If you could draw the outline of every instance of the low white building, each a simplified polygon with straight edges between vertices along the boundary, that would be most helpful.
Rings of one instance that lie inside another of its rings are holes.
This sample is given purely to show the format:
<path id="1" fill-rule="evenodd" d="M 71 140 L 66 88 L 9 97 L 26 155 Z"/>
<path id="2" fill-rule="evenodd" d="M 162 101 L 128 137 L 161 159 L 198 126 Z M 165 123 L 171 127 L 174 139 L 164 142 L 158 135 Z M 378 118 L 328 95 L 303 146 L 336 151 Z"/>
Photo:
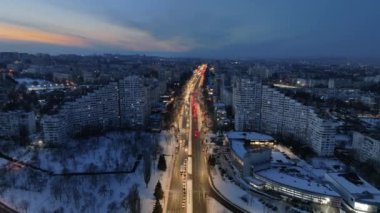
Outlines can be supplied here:
<path id="1" fill-rule="evenodd" d="M 307 141 L 309 142 L 312 149 L 320 156 L 333 156 L 336 143 L 335 137 L 336 135 L 336 123 L 328 119 L 322 118 L 318 115 L 316 113 L 312 112 L 311 116 L 309 117 L 310 121 L 309 122 L 309 126 L 308 130 L 309 132 L 308 136 L 309 136 Z"/>
<path id="2" fill-rule="evenodd" d="M 327 173 L 325 176 L 328 181 L 332 184 L 342 197 L 344 201 L 344 207 L 350 211 L 359 212 L 378 212 L 380 205 L 380 191 L 355 174 L 353 173 Z"/>
<path id="3" fill-rule="evenodd" d="M 225 141 L 230 147 L 231 152 L 231 156 L 234 160 L 235 164 L 243 174 L 248 175 L 252 175 L 252 171 L 260 170 L 269 166 L 266 162 L 270 162 L 271 155 L 270 149 L 262 148 L 262 146 L 273 145 L 274 140 L 271 136 L 259 133 L 253 132 L 240 132 L 230 131 L 225 136 Z"/>
<path id="4" fill-rule="evenodd" d="M 319 204 L 332 206 L 340 208 L 341 203 L 341 196 L 331 186 L 331 184 L 324 179 L 324 173 L 314 168 L 310 165 L 294 156 L 290 157 L 283 152 L 276 150 L 273 145 L 274 140 L 271 136 L 254 132 L 227 132 L 225 139 L 230 147 L 231 155 L 233 162 L 241 172 L 243 178 L 253 189 L 265 192 L 265 190 L 274 191 L 286 197 L 295 198 Z"/>
<path id="5" fill-rule="evenodd" d="M 261 181 L 265 183 L 264 189 L 275 191 L 285 196 L 297 198 L 302 200 L 320 204 L 333 206 L 339 208 L 341 204 L 341 198 L 339 194 L 327 183 L 317 178 L 309 172 L 305 170 L 305 168 L 295 165 L 277 164 L 273 164 L 269 169 L 262 170 L 254 173 L 254 178 Z"/>

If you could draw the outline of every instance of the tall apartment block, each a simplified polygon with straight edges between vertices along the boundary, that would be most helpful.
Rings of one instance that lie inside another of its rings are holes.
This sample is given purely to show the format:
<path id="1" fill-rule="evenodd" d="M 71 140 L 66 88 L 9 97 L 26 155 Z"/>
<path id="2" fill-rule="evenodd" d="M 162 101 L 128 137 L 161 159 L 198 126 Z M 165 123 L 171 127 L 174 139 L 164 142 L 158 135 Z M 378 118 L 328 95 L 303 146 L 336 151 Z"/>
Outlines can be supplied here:
<path id="1" fill-rule="evenodd" d="M 140 127 L 144 125 L 149 109 L 147 88 L 144 85 L 143 78 L 136 76 L 129 76 L 119 81 L 111 83 L 97 90 L 79 98 L 74 101 L 63 104 L 57 114 L 44 116 L 41 121 L 43 130 L 44 140 L 49 143 L 61 143 L 68 137 L 80 132 L 87 127 L 95 127 L 103 129 L 108 129 L 122 127 Z"/>
<path id="2" fill-rule="evenodd" d="M 119 81 L 120 106 L 120 113 L 122 124 L 130 127 L 134 127 L 143 126 L 145 122 L 147 114 L 149 110 L 148 95 L 148 89 L 144 86 L 144 82 L 142 78 L 137 76 L 130 76 Z"/>
<path id="3" fill-rule="evenodd" d="M 16 111 L 11 111 L 7 112 L 0 112 L 0 137 L 8 138 L 13 137 L 19 137 L 23 129 L 27 131 L 26 133 L 30 134 L 35 133 L 36 129 L 36 123 L 35 114 L 34 112 Z"/>
<path id="4" fill-rule="evenodd" d="M 360 161 L 363 162 L 370 160 L 377 162 L 375 163 L 380 163 L 380 138 L 375 135 L 372 136 L 365 133 L 355 132 L 353 134 L 352 147 L 355 152 L 355 153 Z"/>
<path id="5" fill-rule="evenodd" d="M 235 129 L 239 130 L 260 129 L 260 117 L 261 99 L 262 101 L 261 92 L 261 85 L 257 84 L 255 80 L 242 78 L 236 80 L 235 85 L 233 89 L 233 108 L 235 115 Z"/>
<path id="6" fill-rule="evenodd" d="M 320 156 L 332 156 L 334 152 L 336 128 L 335 123 L 329 118 L 317 113 L 313 107 L 305 105 L 287 96 L 275 89 L 260 83 L 251 78 L 242 78 L 236 80 L 233 90 L 233 107 L 235 115 L 235 130 L 240 131 L 251 130 L 262 131 L 268 134 L 277 135 L 292 136 L 297 139 L 308 145 Z"/>

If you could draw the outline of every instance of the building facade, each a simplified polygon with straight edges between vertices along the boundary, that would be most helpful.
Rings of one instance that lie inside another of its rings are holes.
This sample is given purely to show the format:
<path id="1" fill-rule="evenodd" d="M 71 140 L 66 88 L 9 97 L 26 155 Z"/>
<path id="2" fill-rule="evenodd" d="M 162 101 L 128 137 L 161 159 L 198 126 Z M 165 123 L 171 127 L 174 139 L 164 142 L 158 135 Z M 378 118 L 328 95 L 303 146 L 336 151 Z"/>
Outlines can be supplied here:
<path id="1" fill-rule="evenodd" d="M 235 131 L 255 130 L 260 129 L 260 116 L 262 96 L 262 89 L 261 85 L 256 83 L 255 79 L 241 78 L 237 79 L 233 88 L 233 108 L 235 115 Z"/>
<path id="2" fill-rule="evenodd" d="M 342 205 L 343 209 L 349 212 L 379 212 L 380 202 L 380 191 L 376 188 L 365 181 L 365 180 L 353 173 L 325 173 L 325 179 L 331 183 L 335 190 L 339 193 L 343 200 Z"/>
<path id="3" fill-rule="evenodd" d="M 8 112 L 0 112 L 0 137 L 8 138 L 13 137 L 19 137 L 23 134 L 27 133 L 28 135 L 32 134 L 36 132 L 36 121 L 35 114 L 34 112 L 16 111 L 10 111 Z M 22 132 L 25 131 L 24 133 Z"/>
<path id="4" fill-rule="evenodd" d="M 148 115 L 149 111 L 149 100 L 148 87 L 144 86 L 144 82 L 142 78 L 137 76 L 130 76 L 119 81 L 120 106 L 120 113 L 122 124 L 131 127 L 136 127 L 144 125 Z"/>
<path id="5" fill-rule="evenodd" d="M 367 161 L 368 160 L 372 160 L 378 163 L 380 163 L 380 140 L 376 140 L 376 139 L 366 135 L 358 132 L 354 132 L 353 135 L 352 146 L 358 159 L 363 162 Z"/>
<path id="6" fill-rule="evenodd" d="M 46 115 L 41 120 L 44 138 L 45 142 L 52 143 L 60 143 L 67 139 L 67 136 L 72 136 L 86 129 L 96 129 L 105 130 L 115 128 L 131 127 L 130 128 L 140 127 L 144 125 L 150 110 L 150 106 L 148 100 L 149 96 L 147 88 L 144 85 L 143 78 L 136 76 L 129 76 L 117 82 L 113 82 L 97 90 L 79 98 L 74 101 L 63 104 L 58 112 L 53 115 Z"/>
<path id="7" fill-rule="evenodd" d="M 335 123 L 329 117 L 324 117 L 311 106 L 307 106 L 287 96 L 275 89 L 257 82 L 254 80 L 241 78 L 237 80 L 235 84 L 233 96 L 233 104 L 235 116 L 235 130 L 239 131 L 243 130 L 260 131 L 273 135 L 291 136 L 300 141 L 308 145 L 320 156 L 332 156 L 334 152 L 336 128 Z"/>
<path id="8" fill-rule="evenodd" d="M 5 102 L 8 98 L 8 94 L 16 87 L 17 83 L 15 80 L 9 77 L 4 73 L 0 73 L 0 107 L 4 101 Z"/>

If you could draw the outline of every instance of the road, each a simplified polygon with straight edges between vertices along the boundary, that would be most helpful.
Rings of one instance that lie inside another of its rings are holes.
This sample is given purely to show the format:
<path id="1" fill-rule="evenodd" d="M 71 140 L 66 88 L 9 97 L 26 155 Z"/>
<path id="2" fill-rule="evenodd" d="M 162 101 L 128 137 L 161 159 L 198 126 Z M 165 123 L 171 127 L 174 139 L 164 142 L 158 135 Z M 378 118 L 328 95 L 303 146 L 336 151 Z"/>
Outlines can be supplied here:
<path id="1" fill-rule="evenodd" d="M 167 207 L 167 211 L 165 212 L 172 213 L 177 213 L 186 212 L 186 195 L 183 191 L 183 186 L 184 180 L 180 172 L 181 167 L 184 163 L 185 159 L 187 159 L 187 155 L 186 148 L 188 145 L 188 140 L 183 140 L 189 137 L 182 137 L 187 134 L 188 118 L 188 108 L 185 103 L 179 111 L 179 113 L 176 117 L 174 124 L 176 131 L 177 138 L 179 142 L 178 153 L 177 150 L 174 159 L 174 163 L 172 173 L 172 177 L 170 183 L 169 195 Z M 183 95 L 183 98 L 188 95 L 190 89 L 187 89 Z"/>
<path id="2" fill-rule="evenodd" d="M 185 158 L 187 158 L 187 154 L 185 153 L 183 149 L 180 149 L 174 161 L 174 165 L 172 177 L 170 185 L 169 198 L 168 202 L 167 211 L 169 213 L 177 213 L 186 212 L 186 208 L 183 208 L 182 205 L 186 198 L 183 193 L 182 184 L 182 178 L 180 172 L 180 167 L 183 163 Z"/>
<path id="3" fill-rule="evenodd" d="M 196 78 L 198 79 L 195 84 L 191 99 L 192 115 L 191 121 L 192 123 L 190 133 L 191 131 L 191 139 L 190 143 L 192 147 L 192 155 L 193 177 L 192 175 L 193 183 L 193 200 L 194 212 L 207 212 L 207 197 L 210 193 L 210 189 L 208 179 L 207 163 L 205 153 L 202 149 L 203 149 L 202 141 L 202 136 L 200 133 L 201 126 L 199 126 L 200 112 L 199 104 L 197 100 L 197 97 L 201 91 L 199 90 L 201 83 L 200 78 Z"/>
<path id="4" fill-rule="evenodd" d="M 203 75 L 207 68 L 207 65 L 201 65 L 196 69 L 185 90 L 183 99 L 185 103 L 180 114 L 180 121 L 188 120 L 192 123 L 189 125 L 178 125 L 185 130 L 189 126 L 190 130 L 189 131 L 190 136 L 187 142 L 192 151 L 188 154 L 192 156 L 192 174 L 186 178 L 192 180 L 192 206 L 188 207 L 182 208 L 182 200 L 184 195 L 182 191 L 182 182 L 180 172 L 180 166 L 186 157 L 186 152 L 179 151 L 175 161 L 170 188 L 167 212 L 184 212 L 189 209 L 196 213 L 207 213 L 207 201 L 208 197 L 212 197 L 227 209 L 233 212 L 243 212 L 242 210 L 227 201 L 214 190 L 209 181 L 209 171 L 206 158 L 207 158 L 202 141 L 204 137 L 202 129 L 202 123 L 201 121 L 203 113 L 199 104 L 202 100 L 201 89 L 204 79 Z"/>

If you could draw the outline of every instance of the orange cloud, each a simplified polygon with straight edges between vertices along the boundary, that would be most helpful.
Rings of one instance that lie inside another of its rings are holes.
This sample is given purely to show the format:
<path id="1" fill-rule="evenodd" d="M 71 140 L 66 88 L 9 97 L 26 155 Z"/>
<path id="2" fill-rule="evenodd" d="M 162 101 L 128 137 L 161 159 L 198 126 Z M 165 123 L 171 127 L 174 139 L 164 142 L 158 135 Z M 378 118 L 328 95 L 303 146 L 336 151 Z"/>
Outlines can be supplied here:
<path id="1" fill-rule="evenodd" d="M 0 40 L 22 41 L 29 42 L 35 42 L 42 43 L 59 45 L 68 46 L 80 46 L 78 47 L 88 46 L 88 43 L 84 39 L 73 36 L 66 35 L 62 34 L 49 32 L 37 29 L 21 26 L 12 25 L 3 23 L 0 23 Z"/>

